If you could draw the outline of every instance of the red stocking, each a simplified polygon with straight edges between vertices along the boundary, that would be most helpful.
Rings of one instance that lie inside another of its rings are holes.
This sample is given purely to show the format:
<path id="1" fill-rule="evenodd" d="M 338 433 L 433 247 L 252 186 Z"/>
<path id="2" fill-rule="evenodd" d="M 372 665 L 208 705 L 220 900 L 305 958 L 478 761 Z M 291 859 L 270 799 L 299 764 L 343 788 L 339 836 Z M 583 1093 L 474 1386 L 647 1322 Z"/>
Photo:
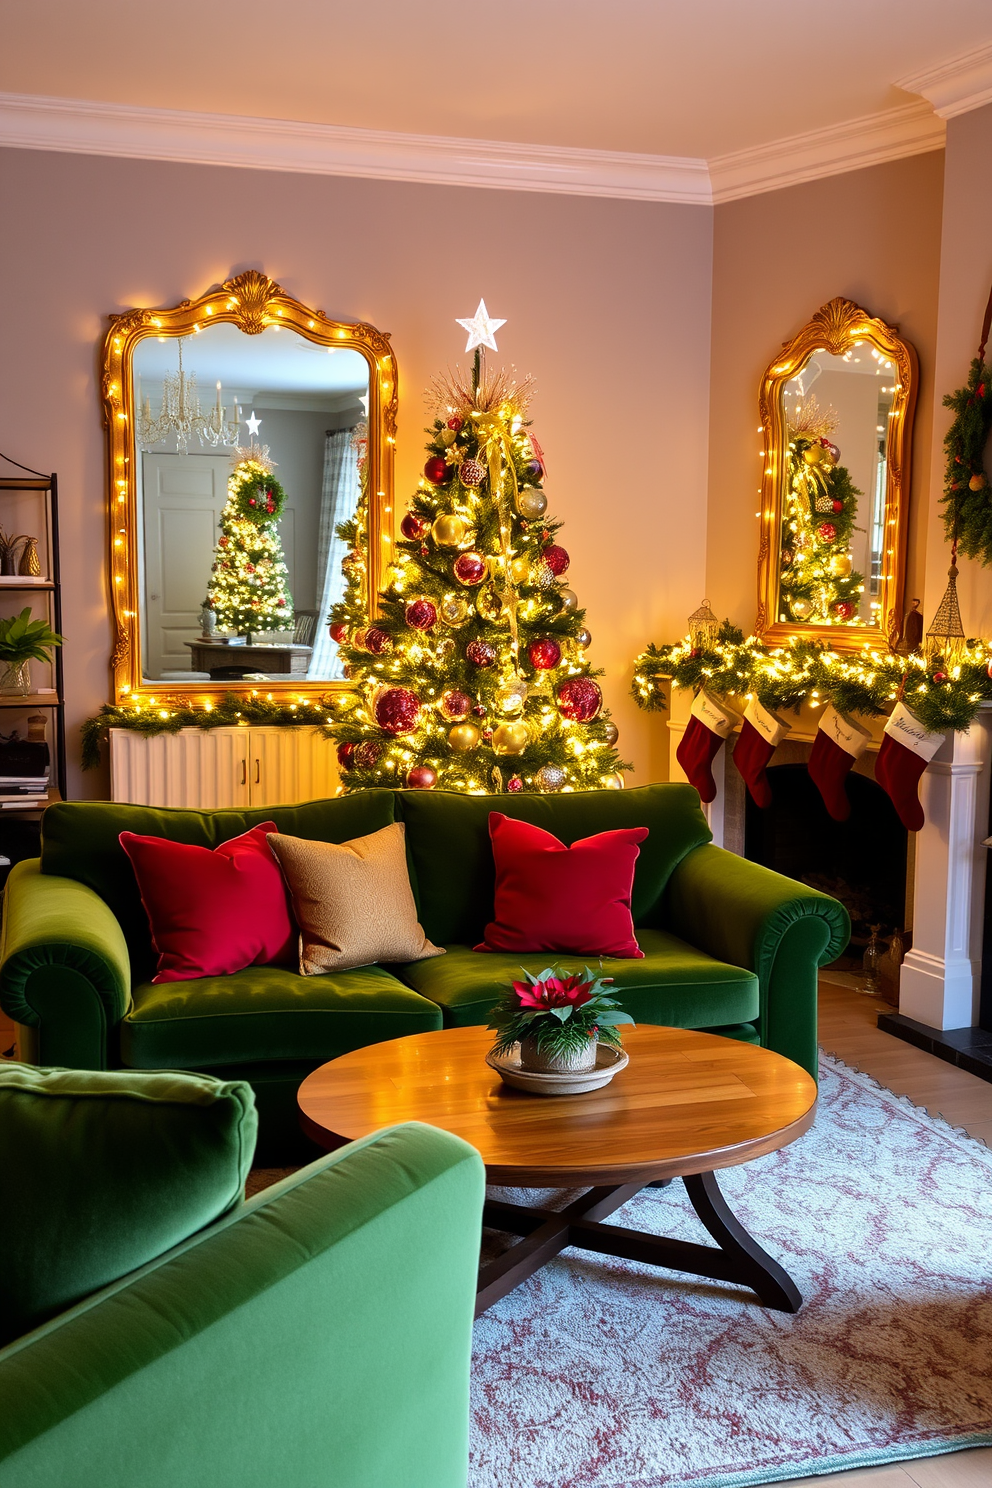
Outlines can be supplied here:
<path id="1" fill-rule="evenodd" d="M 746 783 L 749 793 L 757 805 L 764 809 L 771 805 L 772 795 L 766 772 L 766 768 L 776 747 L 789 733 L 791 726 L 773 712 L 762 706 L 755 697 L 747 704 L 740 735 L 733 750 L 733 761 Z"/>
<path id="2" fill-rule="evenodd" d="M 870 739 L 870 734 L 858 724 L 828 705 L 821 719 L 808 763 L 809 774 L 820 793 L 829 814 L 836 821 L 847 821 L 851 809 L 845 786 L 846 778 L 854 764 L 864 751 Z"/>
<path id="3" fill-rule="evenodd" d="M 930 733 L 903 703 L 899 702 L 888 721 L 876 761 L 875 778 L 890 797 L 903 824 L 908 830 L 919 831 L 925 823 L 924 811 L 918 797 L 918 785 L 924 771 L 945 739 L 944 733 Z"/>
<path id="4" fill-rule="evenodd" d="M 690 719 L 676 753 L 677 761 L 705 804 L 715 800 L 717 789 L 710 767 L 725 739 L 734 728 L 739 716 L 705 690 L 701 690 L 693 703 Z"/>

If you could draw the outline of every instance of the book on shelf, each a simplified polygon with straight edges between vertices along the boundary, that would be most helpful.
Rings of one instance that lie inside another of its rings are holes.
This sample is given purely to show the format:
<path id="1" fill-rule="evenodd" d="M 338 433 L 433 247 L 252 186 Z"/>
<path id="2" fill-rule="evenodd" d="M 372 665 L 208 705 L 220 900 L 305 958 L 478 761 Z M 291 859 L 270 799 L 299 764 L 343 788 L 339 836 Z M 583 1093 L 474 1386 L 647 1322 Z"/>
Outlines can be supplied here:
<path id="1" fill-rule="evenodd" d="M 22 796 L 11 799 L 0 797 L 0 810 L 8 810 L 22 808 L 39 808 L 48 805 L 48 792 L 42 795 Z"/>

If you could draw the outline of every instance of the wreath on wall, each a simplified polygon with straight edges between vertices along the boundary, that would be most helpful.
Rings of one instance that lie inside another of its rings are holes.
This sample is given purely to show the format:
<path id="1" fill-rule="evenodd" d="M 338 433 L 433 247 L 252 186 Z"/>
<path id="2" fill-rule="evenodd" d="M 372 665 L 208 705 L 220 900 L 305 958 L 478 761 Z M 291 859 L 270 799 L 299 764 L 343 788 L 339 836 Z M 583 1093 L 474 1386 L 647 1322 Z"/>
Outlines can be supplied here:
<path id="1" fill-rule="evenodd" d="M 275 478 L 261 468 L 246 470 L 232 493 L 238 516 L 261 527 L 278 520 L 282 513 L 287 499 L 285 490 Z"/>
<path id="2" fill-rule="evenodd" d="M 943 503 L 945 528 L 954 554 L 958 550 L 988 566 L 992 565 L 992 503 L 985 465 L 985 453 L 992 426 L 992 367 L 985 366 L 985 351 L 992 322 L 992 296 L 991 292 L 983 323 L 980 346 L 971 366 L 967 384 L 943 399 L 944 406 L 953 410 L 955 416 L 944 441 L 947 458 Z"/>

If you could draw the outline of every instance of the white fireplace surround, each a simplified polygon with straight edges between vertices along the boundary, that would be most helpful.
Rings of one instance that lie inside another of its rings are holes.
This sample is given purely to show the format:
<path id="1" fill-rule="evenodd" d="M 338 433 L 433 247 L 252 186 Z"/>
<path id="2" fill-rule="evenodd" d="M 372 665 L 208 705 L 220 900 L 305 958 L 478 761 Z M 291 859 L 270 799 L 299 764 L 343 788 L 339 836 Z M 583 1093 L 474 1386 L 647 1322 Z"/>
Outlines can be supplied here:
<path id="1" fill-rule="evenodd" d="M 981 971 L 989 809 L 989 760 L 992 753 L 992 704 L 984 705 L 969 732 L 950 733 L 922 777 L 920 796 L 927 822 L 919 833 L 909 835 L 913 878 L 912 947 L 901 970 L 899 1012 L 938 1031 L 978 1025 Z M 718 792 L 713 802 L 704 808 L 716 844 L 739 852 L 743 850 L 742 783 L 731 760 L 733 735 L 718 755 L 712 769 Z M 669 726 L 672 736 L 671 779 L 685 779 L 674 754 L 688 719 L 691 696 L 674 691 Z M 771 765 L 787 762 L 790 746 L 812 743 L 816 731 L 804 716 L 772 757 Z M 876 724 L 865 765 L 868 774 L 882 731 Z"/>

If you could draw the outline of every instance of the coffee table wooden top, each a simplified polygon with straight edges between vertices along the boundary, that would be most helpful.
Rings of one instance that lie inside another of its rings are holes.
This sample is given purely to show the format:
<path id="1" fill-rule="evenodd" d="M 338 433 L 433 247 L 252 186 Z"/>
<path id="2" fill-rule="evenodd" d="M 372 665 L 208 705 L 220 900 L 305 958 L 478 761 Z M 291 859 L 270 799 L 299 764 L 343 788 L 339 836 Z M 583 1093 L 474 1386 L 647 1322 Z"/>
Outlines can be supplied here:
<path id="1" fill-rule="evenodd" d="M 465 1139 L 482 1154 L 490 1182 L 524 1186 L 570 1186 L 643 1182 L 734 1166 L 789 1144 L 813 1124 L 817 1094 L 815 1082 L 800 1066 L 768 1050 L 714 1035 L 647 1025 L 624 1029 L 624 1044 L 631 1062 L 604 1088 L 579 1096 L 541 1097 L 508 1088 L 484 1061 L 494 1036 L 484 1027 L 455 1028 L 405 1037 L 353 1051 L 320 1067 L 303 1082 L 298 1095 L 303 1128 L 317 1143 L 331 1148 L 396 1123 L 414 1120 L 437 1126 Z"/>

